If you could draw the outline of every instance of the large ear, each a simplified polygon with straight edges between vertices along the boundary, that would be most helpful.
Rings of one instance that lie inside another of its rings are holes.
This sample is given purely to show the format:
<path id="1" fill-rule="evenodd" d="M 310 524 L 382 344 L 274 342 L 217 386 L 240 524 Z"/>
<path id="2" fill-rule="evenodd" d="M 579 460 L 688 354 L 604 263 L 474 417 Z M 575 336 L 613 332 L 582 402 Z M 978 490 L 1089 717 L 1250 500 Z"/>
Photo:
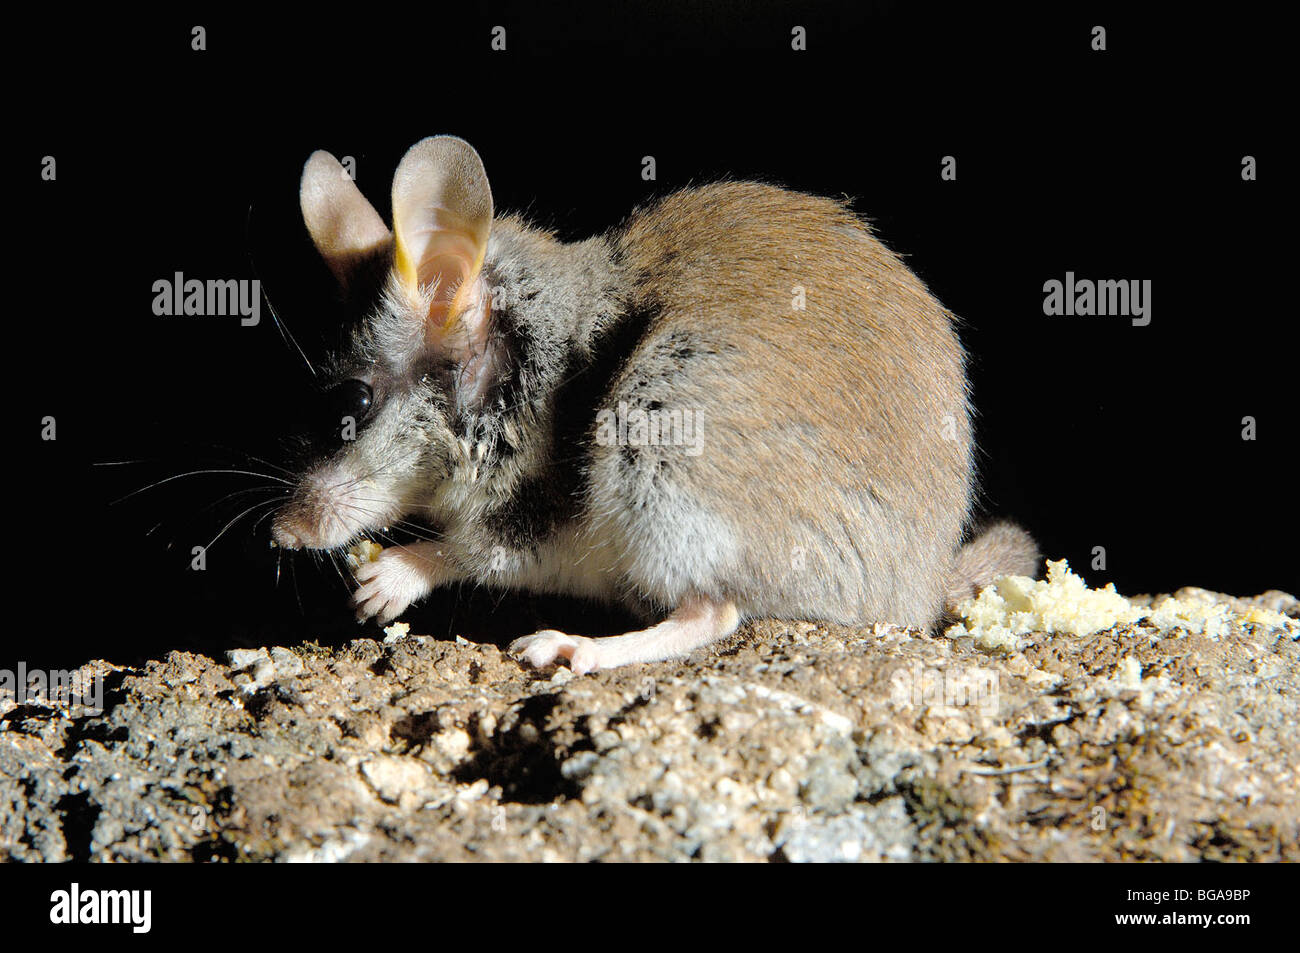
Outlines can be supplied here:
<path id="1" fill-rule="evenodd" d="M 409 149 L 395 172 L 392 189 L 392 205 L 396 245 L 395 268 L 409 290 L 432 295 L 428 319 L 432 330 L 450 331 L 454 319 L 467 318 L 472 335 L 483 316 L 468 314 L 471 307 L 476 313 L 485 300 L 475 283 L 485 255 L 493 214 L 491 191 L 481 159 L 470 144 L 455 136 L 438 136 L 424 139 Z"/>
<path id="2" fill-rule="evenodd" d="M 346 289 L 353 271 L 359 263 L 370 257 L 392 239 L 392 234 L 378 214 L 334 156 L 326 151 L 313 152 L 304 167 L 300 187 L 300 203 L 304 219 L 314 244 L 341 285 Z"/>

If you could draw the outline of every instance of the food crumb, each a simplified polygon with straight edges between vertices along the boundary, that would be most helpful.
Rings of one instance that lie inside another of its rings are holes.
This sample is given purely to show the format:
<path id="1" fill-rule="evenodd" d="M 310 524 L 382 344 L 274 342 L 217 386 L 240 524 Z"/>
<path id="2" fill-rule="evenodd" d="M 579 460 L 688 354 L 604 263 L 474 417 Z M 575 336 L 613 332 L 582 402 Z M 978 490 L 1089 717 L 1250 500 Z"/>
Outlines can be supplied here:
<path id="1" fill-rule="evenodd" d="M 1014 652 L 1020 648 L 1020 636 L 1035 632 L 1086 635 L 1146 619 L 1158 629 L 1182 629 L 1217 641 L 1235 625 L 1253 624 L 1270 627 L 1289 627 L 1296 624 L 1285 615 L 1257 607 L 1235 607 L 1205 591 L 1182 590 L 1179 598 L 1163 596 L 1150 605 L 1137 604 L 1117 593 L 1112 582 L 1099 589 L 1089 588 L 1083 579 L 1070 570 L 1067 560 L 1047 561 L 1047 579 L 1035 580 L 1025 576 L 1003 576 L 971 598 L 956 605 L 960 620 L 944 632 L 951 638 L 973 637 L 977 648 L 987 651 Z M 1130 682 L 1134 679 L 1131 671 L 1126 672 Z"/>
<path id="2" fill-rule="evenodd" d="M 382 546 L 370 540 L 362 540 L 349 547 L 346 553 L 346 559 L 349 566 L 354 570 L 364 563 L 376 561 L 383 550 Z"/>
<path id="3" fill-rule="evenodd" d="M 405 622 L 395 622 L 383 629 L 385 636 L 384 643 L 391 643 L 406 637 L 409 634 L 410 628 L 409 624 Z"/>

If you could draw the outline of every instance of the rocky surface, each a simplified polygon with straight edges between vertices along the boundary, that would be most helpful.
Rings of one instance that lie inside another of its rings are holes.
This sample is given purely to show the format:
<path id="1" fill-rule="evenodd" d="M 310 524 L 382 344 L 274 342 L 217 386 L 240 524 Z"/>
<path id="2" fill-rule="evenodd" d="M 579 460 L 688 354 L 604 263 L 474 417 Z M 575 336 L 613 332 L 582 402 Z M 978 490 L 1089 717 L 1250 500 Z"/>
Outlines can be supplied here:
<path id="1" fill-rule="evenodd" d="M 1300 626 L 1235 625 L 1219 638 L 1137 622 L 1087 636 L 1042 635 L 1010 654 L 981 653 L 971 641 L 881 625 L 861 630 L 762 621 L 688 660 L 587 675 L 527 671 L 496 647 L 407 636 L 328 649 L 314 645 L 233 652 L 224 660 L 177 652 L 137 670 L 92 663 L 82 673 L 105 675 L 105 711 L 99 715 L 0 698 L 0 858 L 15 860 L 831 860 L 1300 860 Z M 1271 593 L 1237 603 L 1300 616 L 1295 597 Z"/>

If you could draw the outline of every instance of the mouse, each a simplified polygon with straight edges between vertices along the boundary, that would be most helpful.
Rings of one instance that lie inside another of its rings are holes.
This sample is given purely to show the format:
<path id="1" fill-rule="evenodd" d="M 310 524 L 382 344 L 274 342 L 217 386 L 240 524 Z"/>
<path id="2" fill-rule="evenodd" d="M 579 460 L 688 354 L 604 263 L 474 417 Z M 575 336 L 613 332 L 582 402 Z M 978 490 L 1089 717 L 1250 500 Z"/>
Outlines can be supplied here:
<path id="1" fill-rule="evenodd" d="M 721 181 L 677 191 L 647 203 L 602 235 L 568 242 L 514 214 L 497 214 L 481 155 L 463 138 L 439 134 L 407 150 L 392 178 L 390 228 L 334 155 L 317 150 L 303 166 L 299 198 L 306 230 L 354 316 L 322 372 L 319 427 L 291 491 L 272 519 L 273 544 L 289 549 L 340 550 L 398 526 L 421 527 L 422 536 L 356 565 L 353 603 L 358 619 L 389 623 L 436 588 L 460 583 L 579 597 L 630 608 L 644 628 L 598 638 L 545 629 L 514 641 L 508 651 L 537 669 L 566 663 L 577 674 L 683 657 L 730 635 L 747 619 L 774 618 L 859 626 L 882 622 L 931 628 L 959 601 L 1003 574 L 1036 575 L 1039 553 L 1029 532 L 1007 520 L 972 529 L 975 471 L 970 390 L 957 320 L 846 202 L 754 181 Z"/>

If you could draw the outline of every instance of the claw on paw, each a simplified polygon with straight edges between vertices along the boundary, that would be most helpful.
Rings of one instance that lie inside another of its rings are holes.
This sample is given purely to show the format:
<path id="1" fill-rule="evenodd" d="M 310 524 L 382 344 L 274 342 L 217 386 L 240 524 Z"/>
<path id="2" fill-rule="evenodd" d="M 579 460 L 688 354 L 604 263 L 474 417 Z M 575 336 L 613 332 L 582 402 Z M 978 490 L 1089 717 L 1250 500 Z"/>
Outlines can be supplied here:
<path id="1" fill-rule="evenodd" d="M 359 585 L 352 598 L 358 623 L 363 623 L 374 616 L 380 624 L 388 624 L 428 591 L 430 586 L 423 566 L 417 561 L 417 557 L 397 547 L 383 551 L 375 560 L 360 564 L 353 572 Z"/>

